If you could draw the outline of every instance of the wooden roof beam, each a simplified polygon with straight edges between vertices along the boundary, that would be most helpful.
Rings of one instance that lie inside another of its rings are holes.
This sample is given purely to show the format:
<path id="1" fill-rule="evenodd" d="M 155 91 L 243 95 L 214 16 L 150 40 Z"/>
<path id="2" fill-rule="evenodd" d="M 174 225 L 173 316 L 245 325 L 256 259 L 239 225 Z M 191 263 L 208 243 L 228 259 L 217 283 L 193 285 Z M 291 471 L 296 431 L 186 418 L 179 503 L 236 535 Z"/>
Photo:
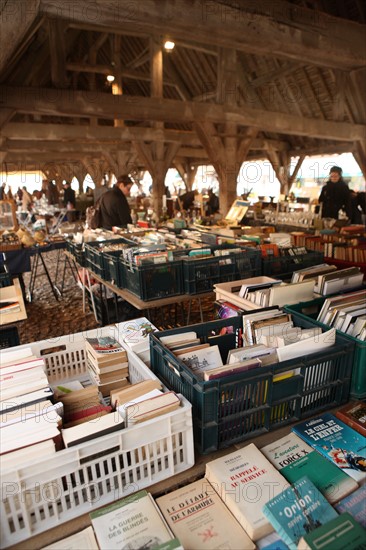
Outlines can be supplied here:
<path id="1" fill-rule="evenodd" d="M 126 120 L 180 122 L 184 123 L 198 121 L 216 123 L 234 122 L 239 125 L 254 127 L 264 131 L 294 135 L 310 136 L 314 138 L 330 139 L 338 141 L 355 141 L 364 140 L 366 133 L 366 125 L 344 123 L 297 116 L 279 112 L 273 112 L 251 108 L 246 105 L 238 107 L 233 106 L 201 103 L 166 99 L 131 96 L 114 96 L 104 93 L 70 90 L 1 86 L 0 91 L 0 107 L 12 108 L 24 113 L 72 116 L 97 116 L 109 119 L 113 119 L 117 116 Z"/>
<path id="2" fill-rule="evenodd" d="M 52 0 L 41 0 L 41 13 L 53 17 L 57 17 L 71 21 L 73 25 L 85 24 L 86 13 L 89 21 L 97 21 L 96 29 L 114 32 L 121 28 L 121 34 L 131 31 L 136 35 L 157 33 L 161 35 L 168 34 L 172 39 L 196 42 L 199 34 L 199 42 L 203 45 L 226 47 L 261 55 L 269 54 L 281 58 L 287 58 L 298 62 L 340 69 L 352 69 L 366 66 L 364 26 L 349 20 L 345 20 L 283 1 L 273 6 L 267 2 L 257 3 L 253 14 L 253 0 L 243 0 L 233 5 L 212 1 L 203 3 L 199 0 L 179 0 L 161 3 L 154 0 L 145 0 L 136 6 L 129 0 L 121 0 L 117 3 L 91 2 L 87 0 L 80 0 L 72 5 L 72 10 L 69 3 L 56 3 Z"/>
<path id="3" fill-rule="evenodd" d="M 40 0 L 11 0 L 4 3 L 0 6 L 1 13 L 0 14 L 2 24 L 1 29 L 0 67 L 0 73 L 12 59 L 16 51 L 20 46 L 24 46 L 25 39 L 31 37 L 38 28 L 36 23 L 39 16 Z"/>
<path id="4" fill-rule="evenodd" d="M 50 57 L 51 61 L 50 63 L 52 84 L 58 88 L 67 88 L 66 67 L 66 57 L 65 34 L 66 25 L 63 21 L 55 19 L 57 20 L 48 20 L 49 45 Z"/>
<path id="5" fill-rule="evenodd" d="M 67 140 L 72 142 L 83 143 L 93 142 L 102 143 L 118 143 L 121 141 L 129 141 L 136 140 L 141 141 L 175 141 L 179 142 L 184 146 L 188 146 L 199 149 L 201 143 L 195 133 L 184 132 L 177 130 L 172 130 L 166 129 L 157 131 L 150 128 L 133 127 L 131 126 L 121 129 L 117 129 L 111 126 L 100 126 L 94 127 L 87 125 L 57 124 L 31 123 L 8 122 L 2 130 L 2 134 L 5 138 L 13 140 L 36 141 L 38 140 L 63 141 Z M 251 141 L 250 149 L 266 149 L 269 142 L 275 150 L 289 150 L 289 144 L 285 141 L 257 138 Z M 238 137 L 246 138 L 246 133 L 238 135 Z M 1 115 L 6 111 L 5 109 L 0 112 L 0 124 L 1 122 Z M 219 132 L 220 137 L 225 134 Z"/>

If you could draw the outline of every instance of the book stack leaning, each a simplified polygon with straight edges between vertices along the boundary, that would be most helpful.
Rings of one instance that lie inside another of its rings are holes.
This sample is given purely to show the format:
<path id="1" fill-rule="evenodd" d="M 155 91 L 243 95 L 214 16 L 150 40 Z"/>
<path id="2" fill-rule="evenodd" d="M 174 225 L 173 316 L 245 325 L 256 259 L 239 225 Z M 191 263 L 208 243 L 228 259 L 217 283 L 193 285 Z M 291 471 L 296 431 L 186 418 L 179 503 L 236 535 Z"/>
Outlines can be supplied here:
<path id="1" fill-rule="evenodd" d="M 128 385 L 128 360 L 126 352 L 119 342 L 112 337 L 101 337 L 97 338 L 86 338 L 85 343 L 85 348 L 89 372 L 91 379 L 97 386 L 103 397 L 108 397 L 112 390 L 120 389 Z"/>

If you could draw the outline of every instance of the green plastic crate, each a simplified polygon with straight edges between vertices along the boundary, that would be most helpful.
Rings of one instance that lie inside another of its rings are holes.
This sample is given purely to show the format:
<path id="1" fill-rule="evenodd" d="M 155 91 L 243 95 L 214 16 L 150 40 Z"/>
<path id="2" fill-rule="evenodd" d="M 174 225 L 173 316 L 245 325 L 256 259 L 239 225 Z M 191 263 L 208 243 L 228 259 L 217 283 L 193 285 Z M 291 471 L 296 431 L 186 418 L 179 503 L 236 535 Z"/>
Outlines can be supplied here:
<path id="1" fill-rule="evenodd" d="M 205 257 L 194 256 L 188 257 L 182 257 L 184 288 L 186 294 L 195 294 L 205 292 L 212 292 L 215 284 L 232 281 L 240 279 L 252 277 L 260 275 L 261 267 L 261 255 L 260 251 L 249 247 L 243 247 L 232 245 L 218 245 L 209 247 L 213 250 L 236 249 L 241 248 L 241 252 L 234 252 L 223 256 Z"/>
<path id="2" fill-rule="evenodd" d="M 121 259 L 123 278 L 123 287 L 144 301 L 149 301 L 183 294 L 182 271 L 182 263 L 181 259 L 159 264 L 147 264 L 138 266 L 127 261 Z"/>
<path id="3" fill-rule="evenodd" d="M 337 333 L 341 334 L 346 340 L 350 341 L 354 344 L 355 348 L 350 390 L 350 395 L 355 398 L 362 399 L 366 397 L 366 342 L 349 335 L 343 333 L 337 330 Z M 330 327 L 316 320 L 326 298 L 322 297 L 308 302 L 303 302 L 283 308 L 290 313 L 294 313 L 306 319 L 310 319 L 318 326 L 324 328 L 328 328 Z"/>
<path id="4" fill-rule="evenodd" d="M 207 342 L 211 345 L 218 344 L 224 362 L 226 361 L 228 350 L 234 348 L 242 327 L 242 317 L 237 317 L 209 322 L 167 331 L 150 334 L 151 369 L 168 388 L 182 394 L 192 403 L 195 442 L 199 453 L 208 453 L 261 434 L 295 421 L 308 417 L 316 413 L 345 403 L 348 399 L 353 360 L 354 343 L 337 333 L 335 345 L 325 351 L 239 374 L 210 381 L 202 381 L 160 341 L 160 337 L 194 330 L 203 342 Z M 314 322 L 294 313 L 293 318 L 295 326 L 310 328 L 315 326 Z M 296 368 L 300 374 L 274 382 L 273 376 Z"/>
<path id="5" fill-rule="evenodd" d="M 271 276 L 282 279 L 291 279 L 293 272 L 308 267 L 323 263 L 324 261 L 324 254 L 321 252 L 308 250 L 307 253 L 298 255 L 290 256 L 286 255 L 282 256 L 277 256 L 262 258 L 262 275 Z"/>
<path id="6" fill-rule="evenodd" d="M 104 252 L 104 246 L 112 244 L 131 244 L 131 241 L 121 237 L 102 241 L 96 241 L 85 244 L 85 266 L 98 276 L 107 281 L 111 280 L 110 279 L 108 257 L 113 256 L 120 256 L 122 250 L 119 250 Z"/>

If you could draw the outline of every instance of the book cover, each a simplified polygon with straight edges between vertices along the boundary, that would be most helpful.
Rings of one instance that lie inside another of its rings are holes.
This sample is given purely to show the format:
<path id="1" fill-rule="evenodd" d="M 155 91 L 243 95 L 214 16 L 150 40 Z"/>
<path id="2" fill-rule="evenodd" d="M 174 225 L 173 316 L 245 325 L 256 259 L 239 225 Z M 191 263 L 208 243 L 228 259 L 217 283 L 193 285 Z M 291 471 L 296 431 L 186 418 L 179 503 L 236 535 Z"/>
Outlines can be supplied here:
<path id="1" fill-rule="evenodd" d="M 335 508 L 338 513 L 349 512 L 356 521 L 366 529 L 366 487 L 364 484 L 355 491 L 343 499 L 335 505 Z"/>
<path id="2" fill-rule="evenodd" d="M 334 345 L 336 340 L 336 329 L 331 329 L 317 336 L 311 340 L 311 346 L 308 339 L 300 341 L 278 348 L 277 351 L 279 361 L 285 361 L 299 357 L 316 353 L 324 350 Z"/>
<path id="3" fill-rule="evenodd" d="M 276 532 L 274 532 L 264 537 L 256 542 L 257 550 L 288 550 L 288 546 L 285 543 L 279 536 Z"/>
<path id="4" fill-rule="evenodd" d="M 366 548 L 366 530 L 354 520 L 349 513 L 343 513 L 330 521 L 311 532 L 303 536 L 299 543 L 298 549 L 303 550 L 316 550 L 320 549 L 325 550 L 361 550 Z"/>
<path id="5" fill-rule="evenodd" d="M 307 476 L 310 480 L 329 502 L 333 504 L 352 492 L 358 488 L 357 482 L 318 453 L 294 433 L 290 433 L 277 441 L 262 448 L 260 450 L 291 484 L 297 481 L 302 477 Z"/>
<path id="6" fill-rule="evenodd" d="M 118 334 L 121 341 L 129 348 L 135 352 L 143 351 L 149 349 L 149 335 L 158 330 L 147 318 L 143 317 L 135 319 L 122 323 L 118 323 Z"/>
<path id="7" fill-rule="evenodd" d="M 117 411 L 113 413 L 109 413 L 103 416 L 100 416 L 96 419 L 87 421 L 81 424 L 71 427 L 62 430 L 62 436 L 66 447 L 70 447 L 97 437 L 101 437 L 108 434 L 122 429 L 125 425 L 124 421 Z"/>
<path id="8" fill-rule="evenodd" d="M 179 357 L 192 372 L 202 378 L 204 372 L 215 368 L 223 366 L 223 364 L 220 352 L 218 345 L 214 345 L 207 348 L 201 349 L 191 352 L 182 353 Z"/>
<path id="9" fill-rule="evenodd" d="M 365 482 L 366 474 L 366 440 L 357 432 L 329 413 L 324 413 L 323 415 L 300 423 L 294 426 L 292 430 L 303 439 L 312 447 L 321 454 L 352 477 L 358 482 Z"/>
<path id="10" fill-rule="evenodd" d="M 204 372 L 203 380 L 213 380 L 224 377 L 228 377 L 236 375 L 262 366 L 261 360 L 256 358 L 245 360 L 235 363 L 226 364 L 221 367 L 215 368 Z"/>
<path id="11" fill-rule="evenodd" d="M 358 402 L 353 402 L 346 405 L 337 410 L 336 417 L 338 418 L 353 429 L 360 433 L 364 437 L 366 437 L 366 401 L 360 401 Z"/>
<path id="12" fill-rule="evenodd" d="M 166 413 L 174 411 L 180 407 L 180 400 L 178 396 L 175 392 L 172 391 L 164 393 L 155 396 L 126 406 L 124 410 L 124 414 L 127 426 L 133 425 L 140 422 L 146 421 Z M 154 392 L 160 392 L 160 390 L 151 390 Z"/>
<path id="13" fill-rule="evenodd" d="M 111 401 L 112 406 L 116 407 L 124 404 L 134 400 L 134 399 L 144 395 L 154 389 L 162 390 L 161 382 L 157 379 L 155 380 L 144 380 L 135 384 L 132 384 L 129 386 L 120 390 L 113 390 L 110 395 Z"/>
<path id="14" fill-rule="evenodd" d="M 102 337 L 90 338 L 85 339 L 89 347 L 91 353 L 96 356 L 107 354 L 119 353 L 124 350 L 119 342 L 115 338 L 108 336 L 100 336 Z"/>
<path id="15" fill-rule="evenodd" d="M 214 550 L 224 548 L 228 550 L 255 550 L 255 545 L 244 530 L 230 512 L 207 480 L 204 478 L 178 489 L 159 498 L 156 501 L 169 527 L 178 538 L 185 549 L 199 549 Z"/>
<path id="16" fill-rule="evenodd" d="M 206 464 L 206 477 L 229 509 L 254 542 L 273 531 L 273 527 L 262 511 L 263 505 L 275 495 L 275 497 L 290 485 L 286 480 L 263 455 L 253 443 L 244 448 L 212 461 Z"/>
<path id="17" fill-rule="evenodd" d="M 52 544 L 42 548 L 41 550 L 97 550 L 99 549 L 94 533 L 93 529 L 90 525 L 89 527 L 66 538 L 60 540 Z"/>
<path id="18" fill-rule="evenodd" d="M 302 536 L 311 531 L 337 517 L 337 513 L 310 480 L 306 476 L 301 478 L 291 486 L 264 504 L 263 508 L 263 512 L 279 535 L 291 550 L 296 550 L 298 543 Z"/>
<path id="19" fill-rule="evenodd" d="M 124 499 L 115 502 L 90 514 L 91 521 L 96 535 L 99 546 L 103 549 L 114 550 L 128 549 L 129 550 L 147 550 L 155 548 L 161 544 L 168 542 L 173 538 L 159 510 L 150 494 L 145 491 L 139 491 Z"/>

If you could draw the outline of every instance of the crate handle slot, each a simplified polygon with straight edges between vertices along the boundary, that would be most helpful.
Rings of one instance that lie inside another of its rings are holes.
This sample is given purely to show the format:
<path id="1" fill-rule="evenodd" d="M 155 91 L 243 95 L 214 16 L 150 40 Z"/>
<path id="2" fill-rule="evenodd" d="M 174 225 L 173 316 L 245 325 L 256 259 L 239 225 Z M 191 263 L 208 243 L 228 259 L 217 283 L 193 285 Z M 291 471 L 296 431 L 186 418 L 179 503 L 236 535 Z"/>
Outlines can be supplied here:
<path id="1" fill-rule="evenodd" d="M 66 345 L 59 345 L 61 346 L 57 346 L 49 348 L 44 349 L 40 351 L 40 354 L 41 356 L 48 355 L 59 352 L 64 351 L 66 351 Z"/>

